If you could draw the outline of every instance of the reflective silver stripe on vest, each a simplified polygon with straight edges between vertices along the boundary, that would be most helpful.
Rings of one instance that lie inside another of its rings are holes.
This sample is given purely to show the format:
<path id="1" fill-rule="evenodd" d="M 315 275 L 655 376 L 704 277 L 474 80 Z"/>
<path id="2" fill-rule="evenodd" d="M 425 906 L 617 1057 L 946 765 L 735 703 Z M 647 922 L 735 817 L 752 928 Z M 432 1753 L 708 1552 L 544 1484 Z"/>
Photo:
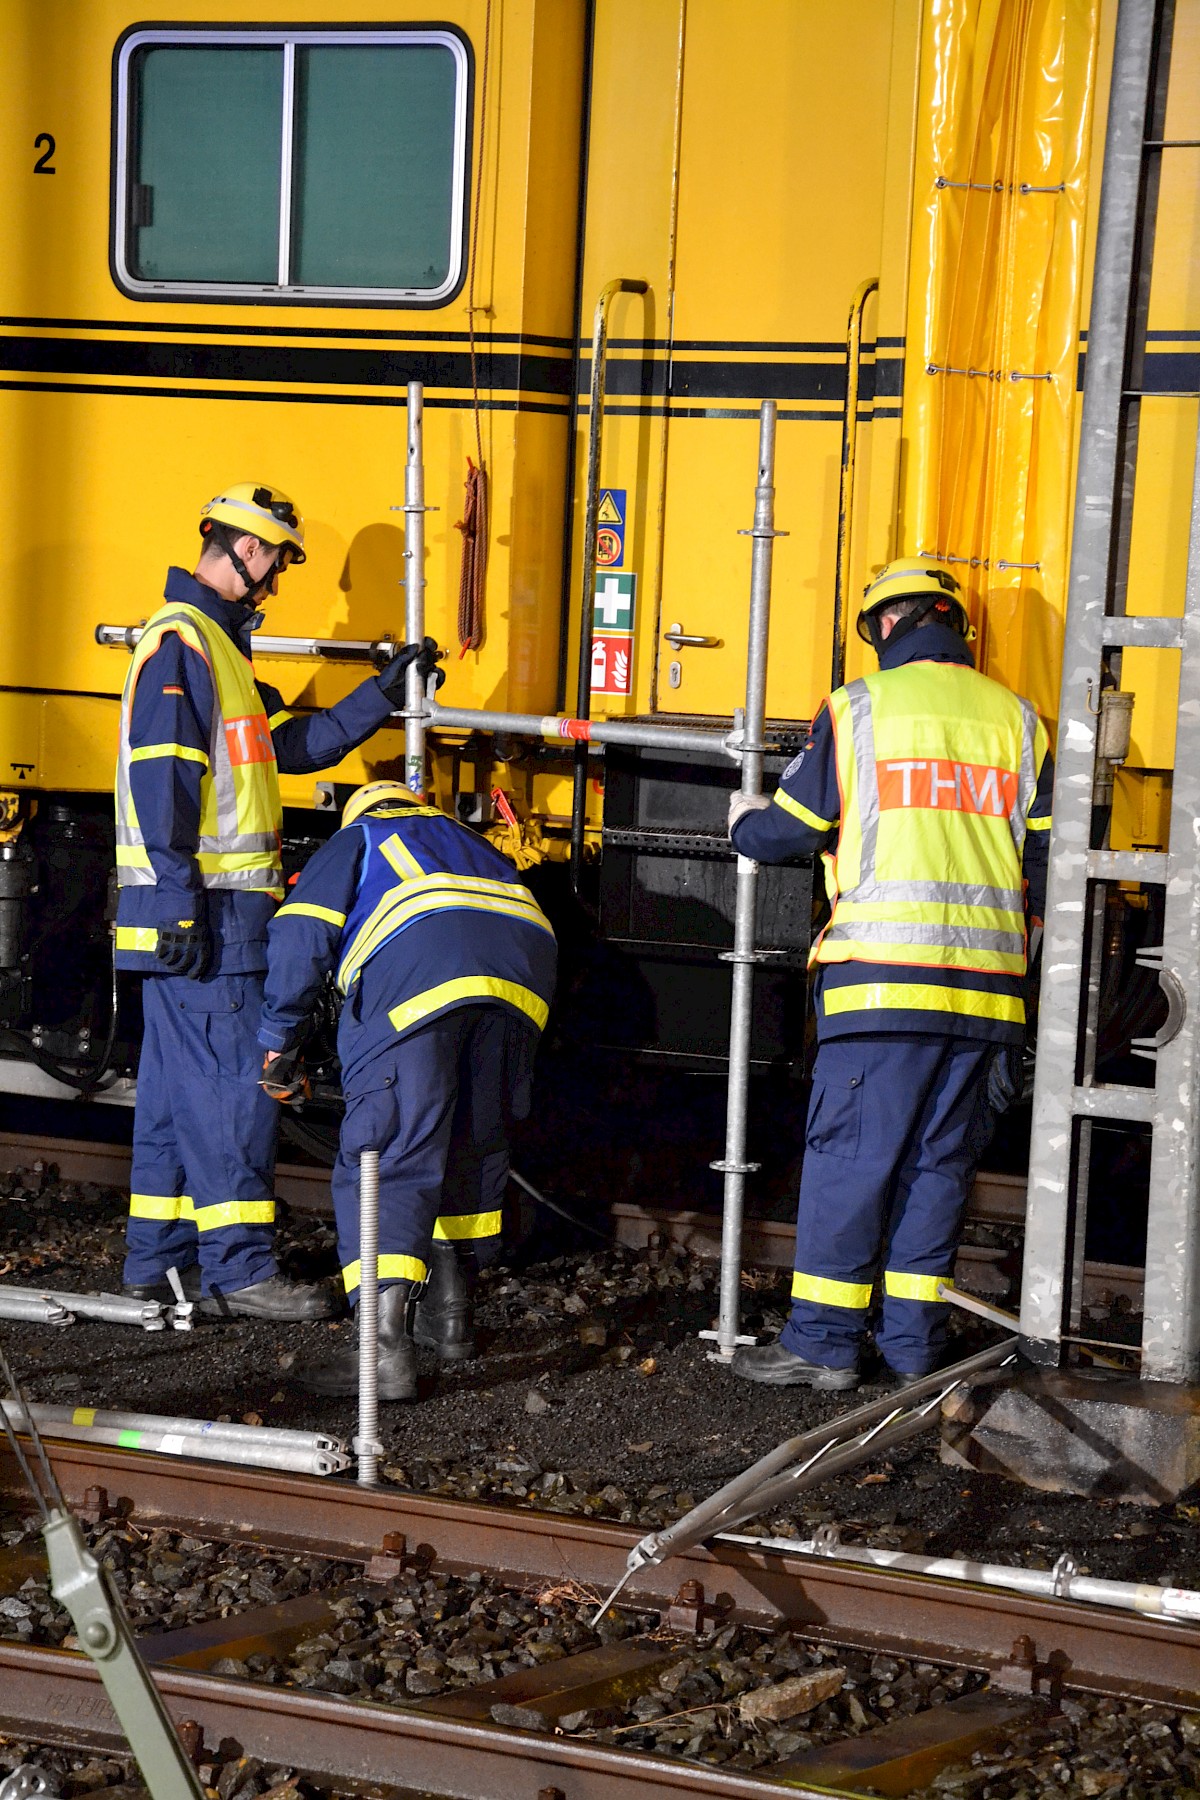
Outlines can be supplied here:
<path id="1" fill-rule="evenodd" d="M 876 871 L 877 839 L 880 813 L 874 736 L 870 692 L 865 680 L 859 678 L 846 685 L 846 693 L 850 713 L 861 831 L 861 852 L 860 881 L 873 884 Z"/>
<path id="2" fill-rule="evenodd" d="M 1024 897 L 1022 889 L 1006 889 L 962 883 L 893 880 L 882 883 L 862 883 L 839 897 L 845 901 L 879 903 L 895 901 L 986 907 L 1023 915 Z"/>
<path id="3" fill-rule="evenodd" d="M 1014 844 L 1019 856 L 1022 852 L 1027 829 L 1027 819 L 1036 793 L 1038 773 L 1035 763 L 1036 737 L 1039 721 L 1035 708 L 1022 696 L 1016 696 L 1022 711 L 1023 727 L 1021 765 L 1015 802 L 1009 821 Z"/>
<path id="4" fill-rule="evenodd" d="M 1024 931 L 1012 932 L 984 927 L 897 921 L 848 920 L 841 924 L 833 923 L 825 932 L 824 941 L 856 941 L 870 943 L 918 944 L 987 951 L 1024 958 L 1026 947 Z"/>
<path id="5" fill-rule="evenodd" d="M 239 832 L 238 825 L 237 796 L 215 668 L 212 675 L 214 705 L 210 729 L 208 772 L 216 795 L 218 833 L 201 835 L 196 849 L 200 856 L 225 854 L 278 856 L 279 834 Z M 129 739 L 132 707 L 132 684 L 135 671 L 131 669 L 122 698 L 120 747 L 116 781 L 117 811 L 116 840 L 119 846 L 144 850 L 145 840 L 141 830 L 128 822 L 130 812 L 132 751 Z M 200 884 L 207 888 L 234 888 L 246 890 L 277 890 L 281 884 L 279 863 L 256 869 L 199 871 Z M 152 866 L 141 867 L 124 864 L 118 866 L 118 886 L 154 886 L 158 880 Z M 181 612 L 158 615 L 155 626 L 181 625 L 203 637 L 192 616 Z"/>

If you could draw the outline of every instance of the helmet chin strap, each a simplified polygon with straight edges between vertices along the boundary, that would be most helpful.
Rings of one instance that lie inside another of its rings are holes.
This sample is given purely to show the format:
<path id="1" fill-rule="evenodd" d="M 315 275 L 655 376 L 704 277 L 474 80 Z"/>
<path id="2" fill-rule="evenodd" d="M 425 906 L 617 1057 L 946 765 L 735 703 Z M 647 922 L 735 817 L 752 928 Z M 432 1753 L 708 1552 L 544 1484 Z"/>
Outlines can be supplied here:
<path id="1" fill-rule="evenodd" d="M 885 647 L 893 647 L 900 643 L 922 624 L 930 614 L 946 604 L 944 597 L 936 595 L 921 596 L 921 602 L 909 613 L 894 620 L 891 631 L 885 639 L 882 629 L 881 613 L 887 608 L 880 609 L 880 613 L 871 614 L 864 621 L 873 648 L 877 656 L 881 656 Z M 952 603 L 962 616 L 961 603 Z"/>
<path id="2" fill-rule="evenodd" d="M 234 603 L 245 607 L 248 612 L 256 612 L 259 594 L 268 589 L 278 565 L 278 558 L 257 582 L 253 580 L 246 566 L 234 548 L 234 540 L 229 530 L 222 522 L 214 520 L 209 522 L 210 527 L 207 537 L 216 543 L 231 563 L 236 573 L 244 583 L 246 591 L 242 596 L 235 597 Z"/>

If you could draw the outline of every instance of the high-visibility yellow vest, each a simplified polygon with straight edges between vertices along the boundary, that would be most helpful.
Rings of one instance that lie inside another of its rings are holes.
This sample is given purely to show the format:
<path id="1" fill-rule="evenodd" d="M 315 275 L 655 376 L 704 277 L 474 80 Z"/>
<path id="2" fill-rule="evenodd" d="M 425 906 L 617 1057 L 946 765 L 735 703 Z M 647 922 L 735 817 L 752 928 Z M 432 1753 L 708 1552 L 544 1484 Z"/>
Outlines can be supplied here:
<path id="1" fill-rule="evenodd" d="M 116 856 L 120 886 L 153 885 L 156 879 L 137 818 L 129 777 L 134 761 L 173 755 L 204 763 L 197 862 L 204 887 L 267 892 L 277 899 L 283 898 L 281 847 L 282 815 L 277 763 L 269 725 L 250 663 L 226 632 L 199 609 L 174 601 L 151 617 L 135 650 L 122 697 L 120 746 L 116 782 Z M 208 751 L 169 742 L 130 749 L 130 724 L 133 699 L 141 670 L 168 631 L 177 631 L 187 645 L 203 657 L 211 674 L 215 699 Z"/>
<path id="2" fill-rule="evenodd" d="M 829 697 L 843 812 L 837 845 L 824 859 L 832 917 L 812 952 L 812 961 L 890 963 L 1019 976 L 1025 971 L 1026 949 L 1021 858 L 1029 814 L 1049 740 L 1030 703 L 961 664 L 918 662 L 851 682 Z"/>

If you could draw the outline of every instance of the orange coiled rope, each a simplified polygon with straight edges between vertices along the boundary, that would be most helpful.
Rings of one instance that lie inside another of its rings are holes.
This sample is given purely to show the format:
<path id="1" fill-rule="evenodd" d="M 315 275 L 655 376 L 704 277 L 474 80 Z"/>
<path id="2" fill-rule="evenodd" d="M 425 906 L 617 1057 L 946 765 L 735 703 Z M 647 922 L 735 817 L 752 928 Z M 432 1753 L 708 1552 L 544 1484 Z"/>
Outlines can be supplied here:
<path id="1" fill-rule="evenodd" d="M 468 457 L 468 474 L 465 485 L 466 494 L 463 518 L 457 525 L 463 536 L 458 602 L 458 634 L 461 654 L 480 649 L 484 627 L 484 600 L 487 554 L 488 515 L 486 471 Z"/>

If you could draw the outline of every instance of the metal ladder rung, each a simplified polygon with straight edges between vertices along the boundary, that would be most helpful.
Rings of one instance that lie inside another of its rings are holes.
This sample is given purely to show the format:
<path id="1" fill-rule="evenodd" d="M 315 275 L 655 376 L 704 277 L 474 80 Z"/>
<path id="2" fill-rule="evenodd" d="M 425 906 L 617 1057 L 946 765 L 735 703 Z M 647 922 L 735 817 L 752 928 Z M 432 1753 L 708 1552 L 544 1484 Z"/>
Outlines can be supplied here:
<path id="1" fill-rule="evenodd" d="M 1071 1110 L 1077 1116 L 1149 1123 L 1153 1121 L 1157 1106 L 1157 1097 L 1154 1089 L 1111 1085 L 1100 1085 L 1089 1087 L 1074 1087 L 1071 1097 Z"/>
<path id="2" fill-rule="evenodd" d="M 1161 851 L 1122 851 L 1092 849 L 1088 852 L 1086 874 L 1093 880 L 1157 883 L 1166 883 L 1169 871 L 1169 854 Z"/>
<path id="3" fill-rule="evenodd" d="M 1092 637 L 1099 631 L 1098 645 L 1104 647 L 1137 647 L 1177 649 L 1181 647 L 1184 620 L 1180 617 L 1125 615 L 1107 615 L 1097 620 L 1088 622 L 1085 628 Z"/>

